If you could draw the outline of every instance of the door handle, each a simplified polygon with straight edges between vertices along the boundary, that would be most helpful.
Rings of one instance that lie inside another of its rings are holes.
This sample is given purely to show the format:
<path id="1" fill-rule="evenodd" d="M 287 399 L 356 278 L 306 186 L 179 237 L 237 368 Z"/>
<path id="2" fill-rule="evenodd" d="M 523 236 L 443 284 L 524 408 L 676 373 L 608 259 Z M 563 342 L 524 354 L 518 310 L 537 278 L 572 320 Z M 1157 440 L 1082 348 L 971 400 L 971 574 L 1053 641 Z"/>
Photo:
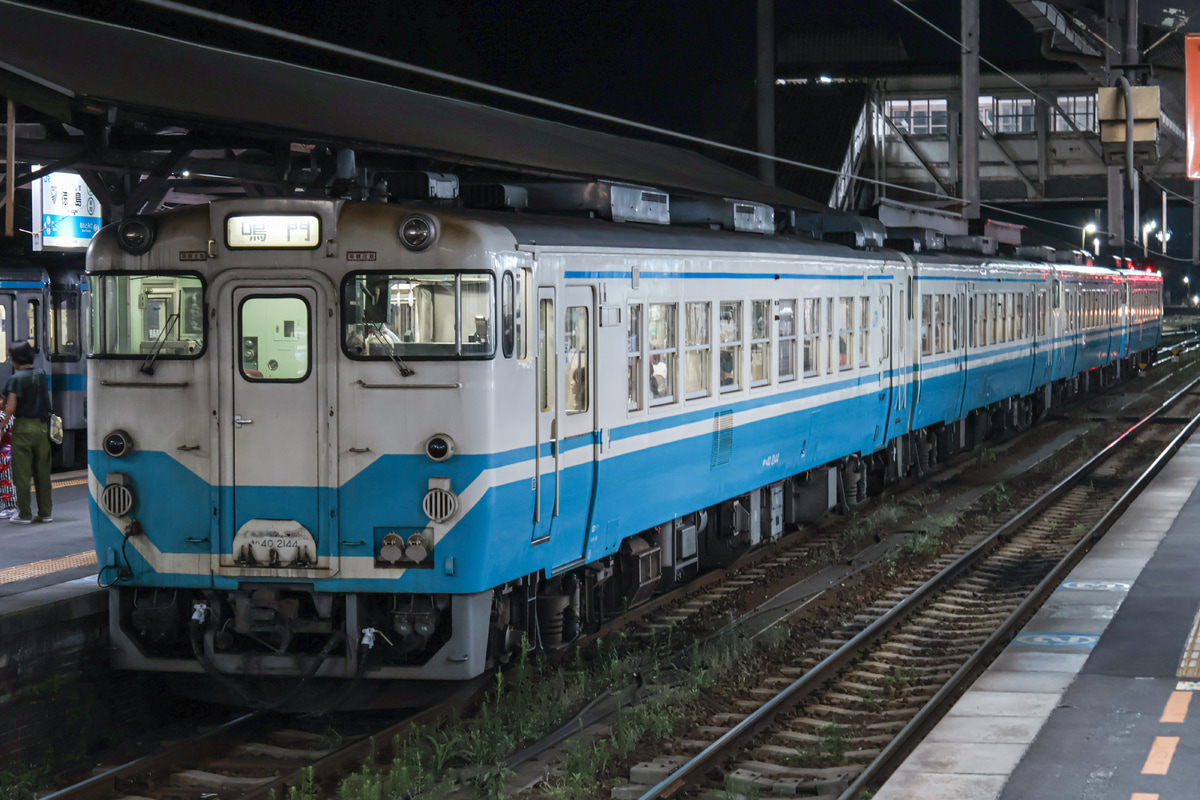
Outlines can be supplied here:
<path id="1" fill-rule="evenodd" d="M 236 428 L 240 428 L 244 425 L 252 424 L 254 420 L 250 419 L 244 419 L 239 415 L 235 415 L 234 424 Z"/>

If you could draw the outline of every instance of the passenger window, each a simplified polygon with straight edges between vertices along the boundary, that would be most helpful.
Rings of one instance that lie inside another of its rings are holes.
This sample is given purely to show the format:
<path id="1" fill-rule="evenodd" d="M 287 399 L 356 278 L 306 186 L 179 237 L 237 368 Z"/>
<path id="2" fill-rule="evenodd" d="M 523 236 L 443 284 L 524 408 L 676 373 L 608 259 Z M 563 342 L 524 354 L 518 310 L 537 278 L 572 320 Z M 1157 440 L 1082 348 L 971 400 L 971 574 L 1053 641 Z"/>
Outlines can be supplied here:
<path id="1" fill-rule="evenodd" d="M 247 298 L 242 302 L 239 316 L 241 349 L 240 354 L 240 367 L 243 377 L 252 381 L 299 382 L 308 378 L 310 370 L 310 311 L 307 303 L 303 298 L 295 296 L 261 296 Z"/>
<path id="2" fill-rule="evenodd" d="M 796 300 L 781 300 L 780 304 L 779 321 L 779 381 L 784 382 L 794 380 L 796 376 L 795 368 L 796 356 Z"/>
<path id="3" fill-rule="evenodd" d="M 515 299 L 516 301 L 514 278 L 513 273 L 504 273 L 502 280 L 502 348 L 504 357 L 509 358 L 513 355 L 515 344 Z"/>
<path id="4" fill-rule="evenodd" d="M 827 374 L 832 374 L 835 365 L 838 361 L 836 351 L 837 346 L 834 334 L 834 298 L 826 298 L 826 306 L 825 323 L 829 349 L 826 366 L 826 370 Z"/>
<path id="5" fill-rule="evenodd" d="M 709 378 L 711 357 L 710 316 L 711 303 L 706 302 L 686 303 L 685 356 L 685 395 L 688 400 L 709 396 Z"/>
<path id="6" fill-rule="evenodd" d="M 890 357 L 890 303 L 891 297 L 890 293 L 880 295 L 880 319 L 881 361 L 885 360 Z"/>
<path id="7" fill-rule="evenodd" d="M 39 316 L 40 305 L 40 301 L 31 298 L 27 303 L 26 311 L 27 315 L 27 330 L 28 336 L 27 341 L 30 346 L 37 350 L 39 346 L 40 334 Z"/>
<path id="8" fill-rule="evenodd" d="M 840 371 L 853 368 L 854 336 L 854 321 L 853 308 L 854 298 L 850 297 L 839 298 L 838 329 L 838 362 Z"/>
<path id="9" fill-rule="evenodd" d="M 7 305 L 0 303 L 0 363 L 6 363 L 7 359 L 9 335 L 9 322 L 7 318 Z"/>
<path id="10" fill-rule="evenodd" d="M 859 366 L 868 366 L 870 352 L 869 326 L 870 322 L 870 302 L 868 296 L 861 296 L 859 300 L 858 358 Z"/>
<path id="11" fill-rule="evenodd" d="M 804 299 L 804 375 L 809 376 L 817 376 L 820 371 L 820 299 Z"/>
<path id="12" fill-rule="evenodd" d="M 587 307 L 567 306 L 565 318 L 564 342 L 567 367 L 564 376 L 564 412 L 569 415 L 586 412 L 589 408 L 589 316 Z"/>
<path id="13" fill-rule="evenodd" d="M 750 352 L 751 386 L 761 386 L 769 383 L 770 379 L 770 336 L 771 306 L 770 301 L 762 300 L 752 301 L 751 336 Z"/>
<path id="14" fill-rule="evenodd" d="M 932 296 L 924 293 L 921 297 L 921 351 L 922 355 L 933 355 L 933 333 L 932 329 L 934 324 Z"/>
<path id="15" fill-rule="evenodd" d="M 630 412 L 642 409 L 642 393 L 641 389 L 642 365 L 641 347 L 642 315 L 642 304 L 633 304 L 628 307 L 627 340 L 627 375 L 628 387 L 627 408 Z"/>
<path id="16" fill-rule="evenodd" d="M 934 338 L 934 352 L 943 354 L 946 350 L 945 326 L 946 318 L 945 295 L 939 294 L 933 296 L 934 304 L 933 316 Z"/>
<path id="17" fill-rule="evenodd" d="M 675 381 L 677 373 L 676 334 L 676 322 L 677 306 L 673 304 L 650 304 L 649 310 L 650 380 L 651 405 L 659 405 L 671 402 L 675 397 Z"/>
<path id="18" fill-rule="evenodd" d="M 740 389 L 741 347 L 742 336 L 741 313 L 742 303 L 738 302 L 721 302 L 720 307 L 720 339 L 722 345 L 720 351 L 720 376 L 721 392 L 734 391 Z"/>
<path id="19" fill-rule="evenodd" d="M 958 300 L 958 295 L 950 295 L 950 349 L 956 351 L 959 347 L 959 332 L 960 322 Z"/>
<path id="20" fill-rule="evenodd" d="M 539 378 L 540 408 L 542 412 L 554 412 L 555 404 L 554 390 L 555 381 L 554 304 L 552 299 L 541 299 L 539 306 Z"/>

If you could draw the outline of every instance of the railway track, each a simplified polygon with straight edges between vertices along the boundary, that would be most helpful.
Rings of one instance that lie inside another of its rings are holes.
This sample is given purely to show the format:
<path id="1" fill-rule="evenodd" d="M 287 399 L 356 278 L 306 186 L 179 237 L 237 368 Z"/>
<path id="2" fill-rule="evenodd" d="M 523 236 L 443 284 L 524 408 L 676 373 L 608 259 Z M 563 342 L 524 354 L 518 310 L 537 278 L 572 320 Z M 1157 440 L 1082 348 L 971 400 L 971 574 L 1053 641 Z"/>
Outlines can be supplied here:
<path id="1" fill-rule="evenodd" d="M 482 682 L 438 706 L 389 724 L 386 728 L 331 735 L 328 731 L 300 730 L 294 719 L 264 714 L 246 714 L 194 738 L 181 741 L 48 796 L 52 800 L 107 800 L 111 798 L 141 797 L 156 800 L 265 800 L 271 793 L 284 798 L 290 788 L 316 784 L 331 788 L 336 779 L 359 768 L 373 754 L 376 743 L 384 747 L 396 734 L 423 725 L 431 726 L 460 709 L 473 705 L 483 694 Z M 775 548 L 754 551 L 728 571 L 713 572 L 681 590 L 662 596 L 614 624 L 636 626 L 630 637 L 636 644 L 695 621 L 715 605 L 733 608 L 739 595 L 756 593 L 773 573 L 785 572 L 801 576 L 807 563 L 810 575 L 819 571 L 810 566 L 818 553 L 826 553 L 839 537 L 840 520 L 826 521 L 810 530 L 788 534 Z M 515 768 L 588 724 L 598 723 L 632 701 L 635 693 L 627 687 L 587 708 L 554 734 L 507 759 L 508 767 Z M 871 682 L 850 681 L 829 699 L 858 710 L 878 703 L 880 695 Z M 831 738 L 827 722 L 813 730 L 797 729 L 788 741 L 811 750 L 813 742 Z M 885 609 L 879 606 L 822 645 L 834 650 Z M 878 733 L 856 737 L 853 760 L 871 755 L 890 734 Z M 767 678 L 759 692 L 795 681 L 812 664 L 799 664 Z M 911 696 L 925 690 L 925 680 L 950 668 L 929 669 L 918 663 L 908 681 Z M 936 615 L 910 635 L 912 641 L 937 638 Z M 904 667 L 898 672 L 870 672 L 886 687 L 904 682 Z M 827 767 L 798 767 L 816 770 L 815 789 L 832 779 Z M 762 785 L 762 776 L 734 771 L 734 780 L 747 779 L 747 785 Z M 839 782 L 853 777 L 848 763 L 833 768 Z M 747 762 L 746 770 L 769 761 Z M 973 456 L 967 454 L 959 460 L 968 465 Z M 894 593 L 894 600 L 907 593 L 902 589 Z"/>
<path id="2" fill-rule="evenodd" d="M 802 661 L 763 676 L 733 708 L 664 749 L 696 753 L 691 757 L 672 754 L 639 764 L 631 771 L 630 782 L 646 784 L 641 800 L 671 797 L 692 786 L 709 795 L 811 796 L 849 799 L 887 773 L 948 707 L 951 697 L 977 675 L 1200 423 L 1200 414 L 1180 423 L 1181 408 L 1194 415 L 1200 400 L 1194 392 L 1198 378 L 999 529 L 965 537 L 954 551 L 931 563 L 929 569 L 828 637 Z M 626 787 L 621 796 L 637 796 Z"/>

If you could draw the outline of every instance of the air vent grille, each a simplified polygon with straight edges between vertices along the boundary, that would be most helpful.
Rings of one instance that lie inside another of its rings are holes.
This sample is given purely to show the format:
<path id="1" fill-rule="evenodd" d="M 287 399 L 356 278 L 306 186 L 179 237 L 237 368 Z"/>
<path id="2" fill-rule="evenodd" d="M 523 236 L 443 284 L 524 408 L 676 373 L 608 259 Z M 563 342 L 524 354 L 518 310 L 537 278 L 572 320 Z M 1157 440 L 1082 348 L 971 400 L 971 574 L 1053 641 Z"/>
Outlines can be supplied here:
<path id="1" fill-rule="evenodd" d="M 424 497 L 422 504 L 423 511 L 432 521 L 440 523 L 446 521 L 456 513 L 458 506 L 457 496 L 449 490 L 441 488 L 430 488 Z"/>
<path id="2" fill-rule="evenodd" d="M 104 511 L 111 516 L 120 517 L 128 515 L 133 509 L 135 501 L 134 493 L 128 486 L 120 484 L 108 484 L 101 492 L 101 505 Z"/>
<path id="3" fill-rule="evenodd" d="M 714 417 L 711 463 L 712 468 L 729 463 L 731 457 L 733 442 L 733 411 L 716 411 Z"/>

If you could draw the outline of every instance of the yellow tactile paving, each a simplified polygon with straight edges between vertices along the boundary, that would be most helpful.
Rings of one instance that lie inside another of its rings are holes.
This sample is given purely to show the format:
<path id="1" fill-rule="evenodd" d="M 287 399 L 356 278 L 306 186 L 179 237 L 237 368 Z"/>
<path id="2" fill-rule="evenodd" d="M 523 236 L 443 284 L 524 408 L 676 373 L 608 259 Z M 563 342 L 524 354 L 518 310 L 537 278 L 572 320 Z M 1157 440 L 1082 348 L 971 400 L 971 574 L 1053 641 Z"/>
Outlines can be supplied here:
<path id="1" fill-rule="evenodd" d="M 1173 691 L 1164 709 L 1164 711 L 1160 719 L 1160 723 L 1181 723 L 1185 722 L 1192 693 L 1187 691 Z"/>
<path id="2" fill-rule="evenodd" d="M 1200 678 L 1200 612 L 1199 610 L 1193 622 L 1192 629 L 1184 649 L 1177 672 L 1177 678 Z"/>
<path id="3" fill-rule="evenodd" d="M 52 489 L 56 489 L 79 485 L 86 484 L 89 480 L 86 478 L 79 478 L 76 479 L 56 481 L 52 481 Z"/>
<path id="4" fill-rule="evenodd" d="M 90 551 L 53 559 L 45 560 L 24 565 L 0 569 L 0 584 L 5 584 L 37 577 L 73 568 L 95 564 L 97 561 L 95 552 Z"/>
<path id="5" fill-rule="evenodd" d="M 1169 770 L 1171 761 L 1179 741 L 1180 737 L 1156 737 L 1141 773 L 1151 775 L 1166 775 Z"/>

